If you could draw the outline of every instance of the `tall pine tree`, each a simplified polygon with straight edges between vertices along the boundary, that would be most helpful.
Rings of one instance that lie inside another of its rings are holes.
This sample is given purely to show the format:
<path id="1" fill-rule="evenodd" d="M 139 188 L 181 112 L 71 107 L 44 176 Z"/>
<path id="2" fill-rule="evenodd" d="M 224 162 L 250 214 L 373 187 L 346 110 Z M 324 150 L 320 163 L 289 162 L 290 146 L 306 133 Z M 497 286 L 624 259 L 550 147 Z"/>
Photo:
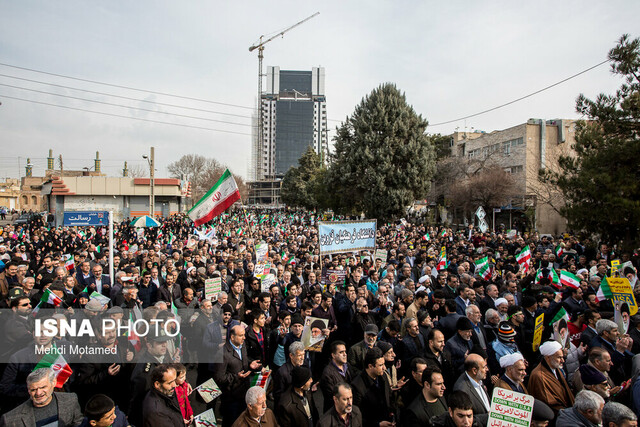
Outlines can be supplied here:
<path id="1" fill-rule="evenodd" d="M 435 151 L 433 143 L 425 133 L 428 122 L 418 115 L 406 101 L 406 97 L 393 84 L 387 83 L 373 90 L 355 109 L 354 113 L 338 128 L 328 174 L 328 188 L 339 211 L 347 213 L 365 213 L 367 217 L 388 220 L 403 216 L 406 208 L 416 200 L 426 197 L 435 168 Z"/>

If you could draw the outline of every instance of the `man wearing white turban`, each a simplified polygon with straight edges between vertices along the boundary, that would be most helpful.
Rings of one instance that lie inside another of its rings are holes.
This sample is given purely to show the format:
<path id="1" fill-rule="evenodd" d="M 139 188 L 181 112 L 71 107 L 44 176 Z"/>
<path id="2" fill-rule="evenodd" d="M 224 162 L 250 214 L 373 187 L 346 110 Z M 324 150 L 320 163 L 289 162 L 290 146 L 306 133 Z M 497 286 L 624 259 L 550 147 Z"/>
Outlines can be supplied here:
<path id="1" fill-rule="evenodd" d="M 526 375 L 526 364 L 521 353 L 518 352 L 501 357 L 499 361 L 501 368 L 505 369 L 505 372 L 496 383 L 494 387 L 498 387 L 526 394 L 529 394 L 523 383 L 523 381 Z"/>
<path id="2" fill-rule="evenodd" d="M 543 358 L 539 364 L 531 373 L 528 384 L 529 394 L 542 401 L 552 408 L 555 415 L 561 409 L 573 406 L 574 400 L 574 395 L 570 389 L 562 369 L 564 361 L 564 353 L 561 345 L 555 341 L 548 341 L 540 346 L 540 352 Z"/>

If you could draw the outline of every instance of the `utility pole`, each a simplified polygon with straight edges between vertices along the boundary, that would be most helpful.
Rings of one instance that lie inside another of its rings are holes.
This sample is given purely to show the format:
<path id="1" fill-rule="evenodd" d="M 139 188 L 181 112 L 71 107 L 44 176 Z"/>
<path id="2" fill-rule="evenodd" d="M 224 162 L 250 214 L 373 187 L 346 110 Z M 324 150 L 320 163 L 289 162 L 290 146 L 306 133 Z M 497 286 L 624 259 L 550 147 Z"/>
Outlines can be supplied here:
<path id="1" fill-rule="evenodd" d="M 155 203 L 154 172 L 155 166 L 154 151 L 154 147 L 151 147 L 150 152 L 150 208 L 151 212 L 150 216 L 153 218 L 155 214 Z"/>
<path id="2" fill-rule="evenodd" d="M 155 208 L 154 185 L 154 171 L 155 167 L 154 154 L 154 147 L 150 147 L 150 156 L 145 155 L 141 156 L 148 161 L 150 172 L 150 184 L 149 207 L 149 216 L 153 218 L 155 213 Z"/>

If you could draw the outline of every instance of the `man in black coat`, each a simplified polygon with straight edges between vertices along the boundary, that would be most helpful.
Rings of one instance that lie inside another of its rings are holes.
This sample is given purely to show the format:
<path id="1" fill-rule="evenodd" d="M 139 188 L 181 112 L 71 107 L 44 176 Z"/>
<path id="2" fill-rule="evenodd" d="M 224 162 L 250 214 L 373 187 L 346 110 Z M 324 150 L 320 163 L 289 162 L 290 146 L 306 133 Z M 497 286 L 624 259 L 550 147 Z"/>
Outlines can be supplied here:
<path id="1" fill-rule="evenodd" d="M 143 427 L 165 427 L 181 426 L 185 424 L 175 392 L 176 384 L 176 370 L 170 365 L 159 365 L 152 371 L 151 375 L 152 387 L 145 397 L 142 410 L 143 416 Z"/>
<path id="2" fill-rule="evenodd" d="M 445 341 L 444 336 L 440 330 L 436 329 L 432 329 L 427 339 L 427 348 L 425 351 L 425 359 L 427 363 L 427 366 L 436 367 L 442 371 L 445 379 L 445 384 L 448 390 L 452 387 L 455 379 L 454 369 L 451 360 L 451 356 L 445 349 Z"/>
<path id="3" fill-rule="evenodd" d="M 257 361 L 251 360 L 244 345 L 245 339 L 245 329 L 239 325 L 232 327 L 229 341 L 226 342 L 223 348 L 223 362 L 216 365 L 214 369 L 214 379 L 219 386 L 222 392 L 221 401 L 221 411 L 223 418 L 223 427 L 230 427 L 244 410 L 246 408 L 245 395 L 250 386 L 250 374 L 254 371 L 258 371 L 262 365 Z"/>
<path id="4" fill-rule="evenodd" d="M 402 425 L 410 427 L 425 426 L 430 425 L 431 419 L 441 415 L 447 413 L 447 405 L 443 397 L 445 388 L 442 372 L 438 368 L 430 367 L 424 370 L 422 376 L 423 388 L 414 400 L 402 414 Z"/>
<path id="5" fill-rule="evenodd" d="M 291 386 L 281 397 L 276 409 L 279 425 L 282 427 L 302 427 L 306 426 L 311 427 L 315 426 L 318 419 L 318 412 L 311 392 L 311 388 L 313 380 L 311 376 L 311 370 L 303 366 L 296 366 L 292 372 L 292 382 Z"/>
<path id="6" fill-rule="evenodd" d="M 353 391 L 353 402 L 355 406 L 366 409 L 363 413 L 363 427 L 392 427 L 393 411 L 390 398 L 391 392 L 390 385 L 384 374 L 385 368 L 384 356 L 378 347 L 368 350 L 365 359 L 365 369 L 351 384 Z"/>
<path id="7" fill-rule="evenodd" d="M 142 424 L 142 405 L 147 392 L 152 387 L 151 374 L 154 368 L 162 364 L 168 364 L 172 362 L 167 350 L 167 342 L 172 338 L 163 332 L 162 330 L 160 334 L 149 334 L 146 339 L 146 348 L 143 352 L 139 353 L 132 371 L 129 383 L 130 391 L 130 399 L 128 407 L 123 409 L 132 424 L 137 426 Z"/>
<path id="8" fill-rule="evenodd" d="M 333 406 L 319 420 L 317 427 L 342 427 L 346 426 L 355 427 L 362 427 L 362 414 L 359 408 L 353 405 L 353 394 L 351 386 L 346 383 L 339 383 L 334 387 L 333 398 L 332 396 Z"/>
<path id="9" fill-rule="evenodd" d="M 305 353 L 304 346 L 301 341 L 296 341 L 289 346 L 290 355 L 289 360 L 276 371 L 273 377 L 273 390 L 274 402 L 277 407 L 281 396 L 290 386 L 292 382 L 292 372 L 294 368 L 303 365 L 305 358 Z"/>
<path id="10" fill-rule="evenodd" d="M 347 362 L 347 357 L 346 344 L 342 341 L 333 341 L 330 349 L 331 359 L 326 367 L 325 367 L 320 380 L 320 386 L 324 400 L 323 412 L 328 411 L 332 406 L 333 399 L 336 385 L 343 383 L 350 383 L 354 377 L 352 369 Z"/>
<path id="11" fill-rule="evenodd" d="M 436 327 L 441 330 L 447 340 L 456 334 L 456 324 L 459 318 L 464 316 L 457 314 L 456 309 L 456 304 L 453 299 L 445 300 L 445 306 L 446 316 L 438 320 Z"/>

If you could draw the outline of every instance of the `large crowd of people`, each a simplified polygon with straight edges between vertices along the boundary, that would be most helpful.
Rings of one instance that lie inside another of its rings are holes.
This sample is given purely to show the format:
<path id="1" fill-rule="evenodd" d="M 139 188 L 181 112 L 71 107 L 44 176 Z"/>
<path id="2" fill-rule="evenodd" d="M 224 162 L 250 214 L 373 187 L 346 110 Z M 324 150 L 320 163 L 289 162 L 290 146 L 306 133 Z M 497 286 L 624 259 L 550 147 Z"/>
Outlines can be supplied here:
<path id="1" fill-rule="evenodd" d="M 125 221 L 115 224 L 114 275 L 109 275 L 109 237 L 106 227 L 52 227 L 36 215 L 26 226 L 4 226 L 0 231 L 0 371 L 0 426 L 163 426 L 212 425 L 213 421 L 197 416 L 212 411 L 221 426 L 410 426 L 457 427 L 488 426 L 493 390 L 501 388 L 535 397 L 530 424 L 539 427 L 567 423 L 577 426 L 634 427 L 640 410 L 640 319 L 631 300 L 620 306 L 601 287 L 608 277 L 626 278 L 634 291 L 637 287 L 638 254 L 570 235 L 552 236 L 506 230 L 482 233 L 473 227 L 456 230 L 405 220 L 377 226 L 376 250 L 326 255 L 319 252 L 317 221 L 344 219 L 306 211 L 233 209 L 198 228 L 182 214 L 159 220 L 162 227 L 137 229 Z M 88 322 L 94 332 L 75 339 L 89 351 L 73 356 L 63 350 L 74 345 L 59 327 L 51 335 L 34 326 L 46 320 Z M 161 326 L 150 333 L 105 326 L 105 319 L 132 325 L 138 318 Z M 64 362 L 47 363 L 47 354 L 64 354 Z M 302 339 L 305 328 L 313 329 L 314 346 Z M 565 272 L 578 279 L 574 284 L 559 279 Z M 213 383 L 221 392 L 206 399 Z M 212 294 L 212 283 L 221 284 Z"/>

